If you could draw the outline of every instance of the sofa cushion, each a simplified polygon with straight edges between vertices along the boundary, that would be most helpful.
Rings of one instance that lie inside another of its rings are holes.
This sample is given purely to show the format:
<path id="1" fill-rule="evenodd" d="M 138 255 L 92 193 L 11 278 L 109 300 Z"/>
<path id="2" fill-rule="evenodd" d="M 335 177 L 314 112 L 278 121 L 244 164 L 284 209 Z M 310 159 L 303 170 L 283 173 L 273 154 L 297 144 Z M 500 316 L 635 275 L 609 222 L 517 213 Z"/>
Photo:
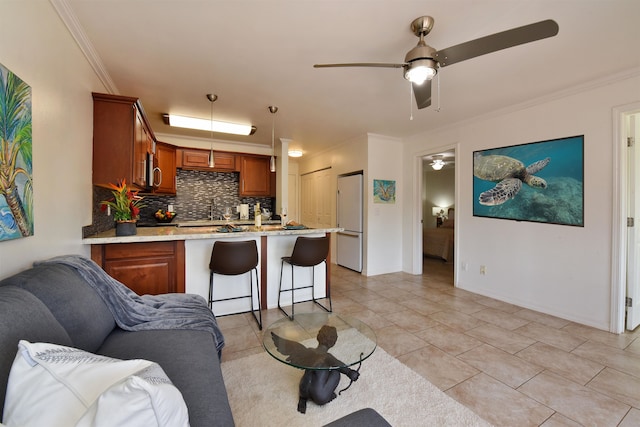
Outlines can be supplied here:
<path id="1" fill-rule="evenodd" d="M 190 427 L 233 426 L 234 423 L 214 342 L 211 334 L 205 331 L 179 330 L 123 331 L 117 327 L 105 340 L 97 352 L 106 356 L 123 359 L 140 358 L 156 362 L 160 365 L 174 385 L 181 391 L 189 412 Z"/>
<path id="2" fill-rule="evenodd" d="M 13 285 L 28 290 L 43 302 L 67 332 L 72 341 L 74 347 L 93 352 L 100 346 L 104 339 L 115 327 L 115 321 L 110 311 L 99 295 L 91 288 L 75 269 L 67 266 L 55 264 L 37 266 L 0 281 L 0 286 Z"/>
<path id="3" fill-rule="evenodd" d="M 11 286 L 1 286 L 0 291 L 0 342 L 3 346 L 0 350 L 0 413 L 3 409 L 6 388 L 10 370 L 16 355 L 18 343 L 21 339 L 35 341 L 48 342 L 63 345 L 72 345 L 72 341 L 66 331 L 58 322 L 42 301 L 26 290 Z"/>
<path id="4" fill-rule="evenodd" d="M 44 343 L 31 343 L 22 339 L 10 373 L 3 417 L 3 422 L 9 425 L 24 426 L 125 426 L 189 427 L 187 409 L 180 393 L 167 377 L 157 363 L 139 359 L 121 360 L 105 357 L 70 347 Z"/>

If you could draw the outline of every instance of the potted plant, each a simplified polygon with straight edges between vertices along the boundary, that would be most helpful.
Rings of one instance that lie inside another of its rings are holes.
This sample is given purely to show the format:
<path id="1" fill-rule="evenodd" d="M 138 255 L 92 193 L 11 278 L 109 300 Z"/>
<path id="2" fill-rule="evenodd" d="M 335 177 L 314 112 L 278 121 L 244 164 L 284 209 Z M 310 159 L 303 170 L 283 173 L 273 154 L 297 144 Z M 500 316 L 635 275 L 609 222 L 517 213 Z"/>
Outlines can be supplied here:
<path id="1" fill-rule="evenodd" d="M 142 203 L 143 197 L 138 195 L 138 191 L 132 191 L 127 187 L 125 178 L 117 183 L 117 185 L 110 183 L 109 186 L 112 190 L 113 198 L 101 202 L 101 210 L 106 211 L 108 207 L 112 210 L 116 226 L 116 236 L 136 235 L 136 222 L 139 216 L 140 208 L 145 206 Z"/>

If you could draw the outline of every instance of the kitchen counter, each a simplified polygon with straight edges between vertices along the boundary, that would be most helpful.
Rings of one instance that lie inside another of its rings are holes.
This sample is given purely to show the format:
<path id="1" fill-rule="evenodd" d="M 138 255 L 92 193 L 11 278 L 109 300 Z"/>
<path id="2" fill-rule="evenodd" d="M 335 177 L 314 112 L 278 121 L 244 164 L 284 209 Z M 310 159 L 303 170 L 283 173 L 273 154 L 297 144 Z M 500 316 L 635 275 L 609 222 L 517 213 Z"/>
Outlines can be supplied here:
<path id="1" fill-rule="evenodd" d="M 138 227 L 135 236 L 115 236 L 115 229 L 84 238 L 82 243 L 91 245 L 92 259 L 104 268 L 108 273 L 140 294 L 147 293 L 182 292 L 193 293 L 208 298 L 210 277 L 209 264 L 213 244 L 218 240 L 232 241 L 243 240 L 255 240 L 259 253 L 258 270 L 262 309 L 277 307 L 281 272 L 281 258 L 291 255 L 296 240 L 299 236 L 320 237 L 344 230 L 338 227 L 315 229 L 285 229 L 277 223 L 263 226 L 257 229 L 253 226 L 243 226 L 244 230 L 239 232 L 219 232 L 221 225 L 193 226 L 176 226 Z M 316 298 L 324 298 L 330 286 L 331 257 L 329 253 L 325 267 L 315 267 L 315 277 L 310 269 L 296 268 L 296 280 L 311 284 L 313 279 Z M 216 275 L 215 283 L 217 296 L 224 298 L 238 292 L 236 288 L 248 285 L 248 278 Z M 237 300 L 215 303 L 213 311 L 217 316 L 248 310 L 249 300 Z M 291 286 L 291 273 L 287 265 L 282 275 L 282 285 L 285 290 Z M 296 300 L 311 299 L 311 288 L 296 292 Z M 283 306 L 290 305 L 290 296 L 285 293 L 281 302 Z M 257 300 L 254 305 L 257 309 Z"/>
<path id="2" fill-rule="evenodd" d="M 251 225 L 245 226 L 247 230 L 240 232 L 230 232 L 224 233 L 218 231 L 225 221 L 220 221 L 220 225 L 202 226 L 177 226 L 137 227 L 137 235 L 129 236 L 115 236 L 115 229 L 113 229 L 87 237 L 81 241 L 85 244 L 101 244 L 168 241 L 208 239 L 235 238 L 240 238 L 264 236 L 293 235 L 301 235 L 319 233 L 327 233 L 343 231 L 343 228 L 303 229 L 288 230 L 277 224 L 269 225 L 264 225 L 258 229 Z"/>

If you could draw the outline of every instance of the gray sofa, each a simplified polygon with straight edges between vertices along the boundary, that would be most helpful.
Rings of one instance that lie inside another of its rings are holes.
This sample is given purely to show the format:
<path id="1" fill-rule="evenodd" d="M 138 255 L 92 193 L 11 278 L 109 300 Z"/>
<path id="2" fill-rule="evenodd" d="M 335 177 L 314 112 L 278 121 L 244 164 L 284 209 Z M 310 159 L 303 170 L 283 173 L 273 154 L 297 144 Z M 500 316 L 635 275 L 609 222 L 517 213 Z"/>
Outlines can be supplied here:
<path id="1" fill-rule="evenodd" d="M 72 347 L 118 359 L 144 359 L 157 362 L 182 394 L 189 412 L 189 419 L 191 427 L 208 426 L 233 426 L 234 424 L 220 367 L 219 355 L 211 334 L 205 331 L 180 329 L 166 330 L 125 331 L 118 327 L 110 310 L 102 299 L 74 268 L 64 265 L 47 264 L 37 266 L 0 281 L 0 405 L 4 404 L 8 376 L 21 339 L 33 342 L 47 342 Z"/>

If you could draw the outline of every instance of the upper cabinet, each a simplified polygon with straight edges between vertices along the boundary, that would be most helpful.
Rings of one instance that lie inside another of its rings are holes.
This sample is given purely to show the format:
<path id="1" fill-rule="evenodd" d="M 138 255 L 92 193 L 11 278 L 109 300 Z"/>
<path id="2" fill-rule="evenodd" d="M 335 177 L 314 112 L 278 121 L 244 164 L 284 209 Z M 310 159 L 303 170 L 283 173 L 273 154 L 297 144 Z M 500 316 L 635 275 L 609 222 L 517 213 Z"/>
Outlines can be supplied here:
<path id="1" fill-rule="evenodd" d="M 270 171 L 270 157 L 266 156 L 242 155 L 240 157 L 240 196 L 273 196 L 272 191 L 272 178 L 276 175 Z"/>
<path id="2" fill-rule="evenodd" d="M 94 107 L 93 156 L 93 184 L 104 185 L 124 179 L 129 183 L 141 190 L 148 190 L 151 185 L 150 179 L 152 174 L 155 145 L 155 138 L 147 121 L 141 104 L 137 98 L 95 93 L 93 93 Z"/>
<path id="3" fill-rule="evenodd" d="M 155 163 L 153 174 L 153 193 L 157 194 L 176 195 L 176 147 L 167 143 L 157 142 L 156 144 Z"/>
<path id="4" fill-rule="evenodd" d="M 235 154 L 226 152 L 213 151 L 213 159 L 214 167 L 209 167 L 209 157 L 211 154 L 211 150 L 184 148 L 178 150 L 178 167 L 186 169 L 209 171 L 215 171 L 230 172 L 237 171 Z"/>

